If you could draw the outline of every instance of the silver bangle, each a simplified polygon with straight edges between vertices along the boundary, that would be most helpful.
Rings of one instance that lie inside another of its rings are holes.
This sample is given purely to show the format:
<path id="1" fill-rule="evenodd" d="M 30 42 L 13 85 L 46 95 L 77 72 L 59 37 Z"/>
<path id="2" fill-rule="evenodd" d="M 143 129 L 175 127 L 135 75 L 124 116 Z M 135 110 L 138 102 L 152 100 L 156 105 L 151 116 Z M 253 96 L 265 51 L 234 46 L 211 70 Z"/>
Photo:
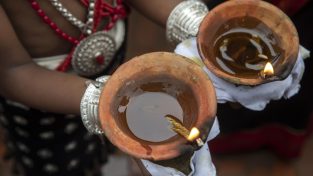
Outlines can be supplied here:
<path id="1" fill-rule="evenodd" d="M 208 12 L 208 9 L 206 5 L 202 2 L 194 0 L 190 0 L 188 1 L 184 1 L 180 3 L 173 9 L 168 18 L 166 26 L 166 36 L 168 41 L 174 44 L 177 44 L 189 38 L 190 37 L 195 36 L 197 35 L 200 24 Z"/>
<path id="2" fill-rule="evenodd" d="M 97 77 L 96 81 L 92 81 L 88 82 L 88 86 L 82 98 L 80 105 L 80 109 L 82 121 L 87 130 L 91 133 L 99 135 L 103 134 L 103 132 L 99 119 L 98 110 L 99 100 L 102 88 L 109 78 L 111 76 L 103 76 L 98 78 Z"/>

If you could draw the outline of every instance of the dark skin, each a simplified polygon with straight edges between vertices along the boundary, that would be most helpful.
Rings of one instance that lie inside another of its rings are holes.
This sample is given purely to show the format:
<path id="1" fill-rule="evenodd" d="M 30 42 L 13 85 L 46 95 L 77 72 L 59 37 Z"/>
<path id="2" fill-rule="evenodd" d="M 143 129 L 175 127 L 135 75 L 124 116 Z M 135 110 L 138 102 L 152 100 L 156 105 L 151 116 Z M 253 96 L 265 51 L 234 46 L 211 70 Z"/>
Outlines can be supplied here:
<path id="1" fill-rule="evenodd" d="M 88 79 L 77 76 L 46 69 L 36 65 L 32 58 L 44 57 L 69 53 L 71 48 L 71 44 L 57 36 L 52 29 L 42 21 L 31 7 L 27 0 L 17 0 L 13 1 L 7 0 L 1 0 L 0 15 L 0 95 L 7 98 L 20 102 L 31 107 L 51 112 L 78 114 L 80 113 L 79 108 L 80 101 L 86 88 L 85 83 Z M 171 11 L 181 0 L 155 0 L 151 1 L 143 0 L 129 0 L 128 3 L 149 18 L 161 25 L 165 26 L 166 20 Z M 41 7 L 52 20 L 63 30 L 68 34 L 76 37 L 80 35 L 80 31 L 61 16 L 51 5 L 49 1 L 45 0 L 37 0 Z M 59 0 L 65 7 L 78 18 L 85 22 L 86 8 L 77 0 Z"/>

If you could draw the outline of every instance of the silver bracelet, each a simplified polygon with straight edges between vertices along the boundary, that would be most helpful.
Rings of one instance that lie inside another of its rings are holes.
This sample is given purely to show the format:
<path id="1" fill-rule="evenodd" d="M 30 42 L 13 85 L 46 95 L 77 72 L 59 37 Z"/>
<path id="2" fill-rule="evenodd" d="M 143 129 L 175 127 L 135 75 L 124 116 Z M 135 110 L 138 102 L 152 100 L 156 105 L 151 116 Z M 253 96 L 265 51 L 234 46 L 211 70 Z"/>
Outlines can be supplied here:
<path id="1" fill-rule="evenodd" d="M 190 37 L 195 36 L 197 35 L 200 24 L 208 12 L 208 8 L 207 7 L 203 2 L 194 0 L 190 0 L 188 1 L 184 1 L 180 3 L 173 9 L 168 18 L 166 26 L 166 36 L 168 41 L 174 44 L 177 44 L 189 38 Z"/>
<path id="2" fill-rule="evenodd" d="M 96 81 L 88 81 L 88 86 L 82 98 L 80 106 L 80 109 L 82 121 L 87 130 L 91 133 L 99 135 L 103 134 L 103 132 L 99 119 L 98 110 L 99 100 L 102 88 L 109 78 L 111 76 L 104 76 L 97 78 Z"/>

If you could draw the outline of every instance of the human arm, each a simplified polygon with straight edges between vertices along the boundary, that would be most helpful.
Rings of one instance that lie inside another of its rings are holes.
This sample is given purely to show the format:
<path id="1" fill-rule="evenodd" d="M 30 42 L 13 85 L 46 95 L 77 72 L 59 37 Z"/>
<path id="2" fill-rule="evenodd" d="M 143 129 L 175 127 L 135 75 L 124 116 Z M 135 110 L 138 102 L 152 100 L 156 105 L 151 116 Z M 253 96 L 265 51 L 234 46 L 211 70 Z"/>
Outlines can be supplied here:
<path id="1" fill-rule="evenodd" d="M 167 19 L 171 12 L 180 2 L 185 1 L 183 0 L 154 0 L 150 1 L 144 0 L 127 0 L 127 3 L 131 5 L 135 9 L 141 13 L 146 17 L 158 24 L 164 27 L 165 27 Z M 207 3 L 213 0 L 202 0 L 202 2 Z"/>
<path id="2" fill-rule="evenodd" d="M 166 22 L 169 15 L 176 5 L 183 1 L 184 0 L 154 0 L 150 1 L 144 0 L 127 0 L 128 5 L 129 4 L 135 9 L 146 17 L 158 24 L 165 27 Z"/>
<path id="3" fill-rule="evenodd" d="M 86 88 L 85 83 L 86 79 L 73 75 L 71 75 L 55 71 L 50 71 L 35 64 L 28 53 L 20 42 L 2 6 L 0 6 L 0 50 L 0 95 L 6 98 L 23 103 L 24 104 L 31 107 L 47 111 L 59 113 L 70 113 L 79 114 L 79 106 L 81 98 Z"/>
<path id="4" fill-rule="evenodd" d="M 166 2 L 162 1 L 158 3 L 154 2 L 153 4 L 146 3 L 146 5 L 141 5 L 145 3 L 139 3 L 141 0 L 135 0 L 135 9 L 139 5 L 139 9 L 138 11 L 142 12 L 145 16 L 154 21 L 162 25 L 166 28 L 166 37 L 169 42 L 175 45 L 191 37 L 195 37 L 197 35 L 199 27 L 201 22 L 208 12 L 207 6 L 202 2 L 197 0 L 193 0 L 177 1 L 173 3 L 175 1 L 170 1 L 169 5 L 166 5 Z M 165 9 L 162 13 L 154 9 Z M 152 10 L 149 15 L 145 14 L 148 10 Z M 132 3 L 133 1 L 128 0 Z"/>

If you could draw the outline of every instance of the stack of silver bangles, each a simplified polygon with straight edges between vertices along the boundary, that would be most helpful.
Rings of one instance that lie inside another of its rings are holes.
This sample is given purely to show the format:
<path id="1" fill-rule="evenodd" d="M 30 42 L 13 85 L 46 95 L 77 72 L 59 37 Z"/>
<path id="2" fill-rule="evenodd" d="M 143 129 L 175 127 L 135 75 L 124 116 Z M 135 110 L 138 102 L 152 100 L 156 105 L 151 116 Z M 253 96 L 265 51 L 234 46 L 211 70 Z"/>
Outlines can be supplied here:
<path id="1" fill-rule="evenodd" d="M 88 82 L 88 86 L 82 98 L 80 106 L 80 109 L 82 121 L 87 130 L 91 133 L 99 135 L 103 134 L 103 131 L 100 124 L 98 112 L 99 100 L 102 89 L 105 84 L 109 78 L 111 76 L 102 76 L 93 81 Z"/>
<path id="2" fill-rule="evenodd" d="M 173 9 L 168 18 L 166 26 L 166 36 L 168 41 L 174 44 L 177 44 L 189 38 L 190 37 L 195 36 L 197 35 L 200 24 L 208 12 L 208 9 L 206 5 L 202 2 L 195 0 L 187 0 L 189 1 L 184 1 L 180 3 Z"/>

